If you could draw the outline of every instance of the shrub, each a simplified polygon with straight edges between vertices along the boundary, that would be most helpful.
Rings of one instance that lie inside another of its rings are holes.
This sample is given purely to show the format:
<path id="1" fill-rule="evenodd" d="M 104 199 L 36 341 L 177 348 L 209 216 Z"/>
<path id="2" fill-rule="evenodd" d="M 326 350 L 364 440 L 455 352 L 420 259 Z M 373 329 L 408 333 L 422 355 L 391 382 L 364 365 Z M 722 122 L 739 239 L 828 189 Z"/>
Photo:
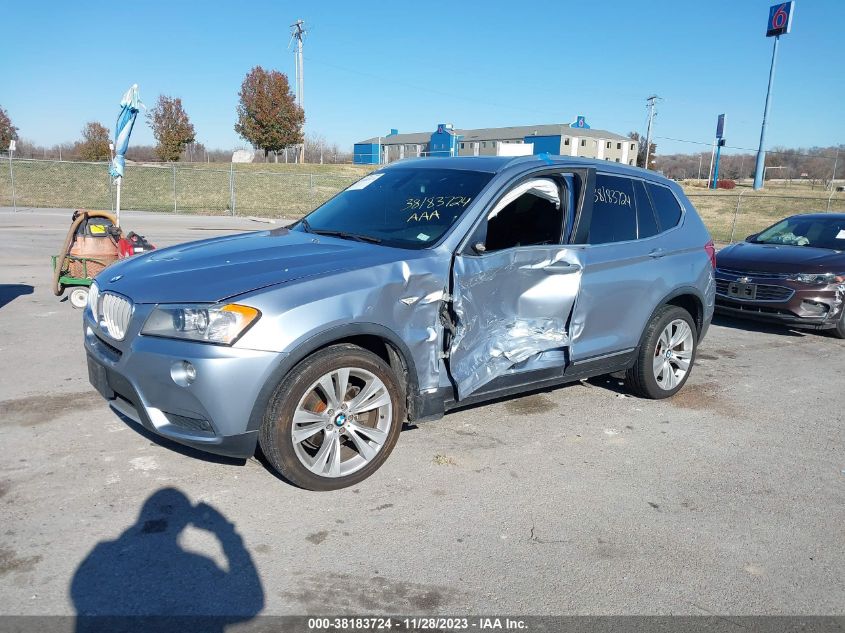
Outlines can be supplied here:
<path id="1" fill-rule="evenodd" d="M 736 183 L 734 180 L 724 179 L 719 179 L 717 182 L 717 189 L 726 189 L 728 190 L 736 188 Z"/>

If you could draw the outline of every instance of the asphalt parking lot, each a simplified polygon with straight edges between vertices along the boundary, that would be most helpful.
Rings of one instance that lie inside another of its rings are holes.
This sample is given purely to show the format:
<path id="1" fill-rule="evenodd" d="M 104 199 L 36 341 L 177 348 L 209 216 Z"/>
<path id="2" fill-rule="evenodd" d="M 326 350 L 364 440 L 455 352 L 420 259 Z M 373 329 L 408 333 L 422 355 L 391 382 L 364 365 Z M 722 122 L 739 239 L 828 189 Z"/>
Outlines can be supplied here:
<path id="1" fill-rule="evenodd" d="M 718 319 L 703 344 L 688 385 L 674 400 L 655 402 L 626 396 L 617 379 L 604 378 L 460 411 L 403 433 L 393 454 L 374 476 L 354 488 L 328 493 L 301 491 L 274 477 L 258 460 L 235 463 L 164 444 L 117 417 L 88 384 L 79 312 L 51 294 L 49 256 L 61 246 L 71 216 L 69 211 L 0 211 L 0 610 L 4 614 L 70 614 L 104 607 L 151 613 L 180 599 L 200 611 L 253 614 L 355 613 L 674 614 L 841 614 L 845 603 L 845 343 L 830 336 Z M 267 228 L 250 220 L 128 213 L 123 223 L 160 246 L 241 230 Z"/>

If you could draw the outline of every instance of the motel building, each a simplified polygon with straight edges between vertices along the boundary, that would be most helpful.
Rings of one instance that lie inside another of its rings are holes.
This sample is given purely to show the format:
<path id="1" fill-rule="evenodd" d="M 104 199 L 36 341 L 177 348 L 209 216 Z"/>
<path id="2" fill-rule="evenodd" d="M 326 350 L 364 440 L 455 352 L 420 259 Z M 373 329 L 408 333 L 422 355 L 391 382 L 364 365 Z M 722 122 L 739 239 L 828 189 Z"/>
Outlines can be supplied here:
<path id="1" fill-rule="evenodd" d="M 354 144 L 354 163 L 359 164 L 385 164 L 407 158 L 449 156 L 516 156 L 546 153 L 556 155 L 588 157 L 635 165 L 639 144 L 628 137 L 604 130 L 592 129 L 583 116 L 578 116 L 574 123 L 475 129 L 456 129 L 450 124 L 439 124 L 434 132 L 400 134 L 395 128 L 386 136 L 368 139 Z"/>

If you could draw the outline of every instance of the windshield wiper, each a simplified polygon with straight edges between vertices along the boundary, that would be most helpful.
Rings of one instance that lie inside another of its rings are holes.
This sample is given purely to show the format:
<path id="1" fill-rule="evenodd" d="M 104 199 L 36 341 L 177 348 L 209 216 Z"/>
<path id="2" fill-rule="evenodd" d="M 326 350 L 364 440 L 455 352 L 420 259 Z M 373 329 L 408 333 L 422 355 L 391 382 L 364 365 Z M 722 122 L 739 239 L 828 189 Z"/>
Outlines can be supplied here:
<path id="1" fill-rule="evenodd" d="M 357 241 L 377 244 L 382 242 L 382 239 L 377 237 L 336 230 L 324 229 L 315 229 L 306 224 L 304 227 L 308 231 L 319 235 L 337 237 L 344 239 L 351 239 Z"/>

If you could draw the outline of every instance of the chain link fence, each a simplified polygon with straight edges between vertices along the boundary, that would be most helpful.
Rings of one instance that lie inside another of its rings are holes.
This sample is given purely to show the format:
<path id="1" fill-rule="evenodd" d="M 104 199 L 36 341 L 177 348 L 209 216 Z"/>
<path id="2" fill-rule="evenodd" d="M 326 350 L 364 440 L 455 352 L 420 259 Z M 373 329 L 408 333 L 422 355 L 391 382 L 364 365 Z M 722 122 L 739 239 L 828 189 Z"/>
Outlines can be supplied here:
<path id="1" fill-rule="evenodd" d="M 325 168 L 322 174 L 275 170 L 269 165 L 239 164 L 219 165 L 171 164 L 158 165 L 127 165 L 121 193 L 121 209 L 220 215 L 252 215 L 268 217 L 298 217 L 310 211 L 363 176 L 349 166 L 338 166 L 336 172 Z M 95 163 L 25 159 L 11 159 L 0 156 L 0 206 L 78 208 L 105 210 L 114 209 L 116 191 L 104 163 Z"/>
<path id="2" fill-rule="evenodd" d="M 264 164 L 188 164 L 171 163 L 156 165 L 127 165 L 122 188 L 121 209 L 184 213 L 295 218 L 305 214 L 357 180 L 373 167 L 351 165 L 298 165 L 295 169 L 313 169 L 312 172 L 295 171 L 293 166 Z M 0 157 L 0 206 L 114 209 L 116 192 L 105 164 L 33 159 L 10 159 L 7 154 Z M 741 240 L 788 215 L 811 212 L 845 212 L 845 191 L 792 188 L 784 192 L 775 192 L 770 189 L 758 192 L 743 188 L 710 191 L 687 186 L 687 195 L 698 210 L 716 242 L 725 243 Z"/>
<path id="3" fill-rule="evenodd" d="M 845 193 L 838 192 L 833 188 L 829 191 L 811 192 L 805 195 L 749 192 L 744 190 L 704 192 L 687 191 L 687 196 L 698 211 L 716 242 L 731 243 L 744 240 L 747 236 L 758 232 L 787 216 L 803 213 L 822 212 L 832 212 L 845 213 Z"/>

